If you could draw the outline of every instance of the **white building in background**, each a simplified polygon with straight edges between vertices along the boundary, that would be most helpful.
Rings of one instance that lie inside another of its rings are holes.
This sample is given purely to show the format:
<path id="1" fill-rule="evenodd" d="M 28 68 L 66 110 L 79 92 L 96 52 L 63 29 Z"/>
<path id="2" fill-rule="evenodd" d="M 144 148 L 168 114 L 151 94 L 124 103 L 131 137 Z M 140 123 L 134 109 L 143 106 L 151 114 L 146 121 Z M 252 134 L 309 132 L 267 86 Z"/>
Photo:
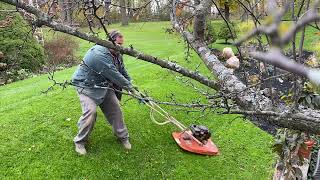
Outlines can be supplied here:
<path id="1" fill-rule="evenodd" d="M 219 12 L 217 8 L 215 7 L 211 7 L 211 14 L 215 17 L 213 18 L 217 18 L 219 16 Z"/>

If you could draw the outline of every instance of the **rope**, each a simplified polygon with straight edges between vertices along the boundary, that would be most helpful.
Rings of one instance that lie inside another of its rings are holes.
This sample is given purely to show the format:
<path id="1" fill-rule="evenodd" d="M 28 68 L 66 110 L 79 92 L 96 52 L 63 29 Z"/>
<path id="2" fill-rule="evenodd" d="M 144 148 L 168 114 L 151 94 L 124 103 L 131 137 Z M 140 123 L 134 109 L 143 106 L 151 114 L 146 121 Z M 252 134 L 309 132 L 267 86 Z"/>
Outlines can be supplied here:
<path id="1" fill-rule="evenodd" d="M 171 123 L 175 125 L 180 129 L 182 130 L 186 130 L 187 128 L 187 127 L 173 117 L 167 112 L 163 109 L 157 104 L 151 101 L 148 102 L 144 101 L 146 105 L 150 108 L 150 119 L 155 123 L 158 125 L 165 125 Z M 160 115 L 165 118 L 165 121 L 161 122 L 157 121 L 154 116 L 154 112 L 156 112 Z"/>
<path id="2" fill-rule="evenodd" d="M 155 124 L 160 125 L 165 125 L 171 123 L 175 125 L 181 130 L 185 133 L 187 134 L 196 142 L 201 146 L 205 145 L 204 144 L 194 137 L 191 133 L 187 131 L 188 128 L 183 124 L 173 117 L 167 112 L 157 104 L 155 102 L 149 101 L 148 102 L 144 100 L 143 101 L 150 109 L 150 118 Z M 156 112 L 160 115 L 165 118 L 165 121 L 161 122 L 156 120 L 154 116 L 154 112 Z M 141 97 L 145 98 L 146 96 L 139 92 Z"/>

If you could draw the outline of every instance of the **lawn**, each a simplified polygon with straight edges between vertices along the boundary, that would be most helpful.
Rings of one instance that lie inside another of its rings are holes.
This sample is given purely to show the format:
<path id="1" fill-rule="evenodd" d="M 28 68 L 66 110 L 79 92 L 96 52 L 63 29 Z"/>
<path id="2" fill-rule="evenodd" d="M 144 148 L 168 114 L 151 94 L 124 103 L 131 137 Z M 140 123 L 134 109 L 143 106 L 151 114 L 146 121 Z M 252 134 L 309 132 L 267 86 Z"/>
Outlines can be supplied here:
<path id="1" fill-rule="evenodd" d="M 76 123 L 81 113 L 78 97 L 72 87 L 62 90 L 58 88 L 46 94 L 40 93 L 50 85 L 46 74 L 35 77 L 0 87 L 0 114 L 1 118 L 0 123 L 1 130 L 0 137 L 0 179 L 146 179 L 270 179 L 274 160 L 274 155 L 271 149 L 274 138 L 239 116 L 211 114 L 201 118 L 199 114 L 181 112 L 165 106 L 177 119 L 187 125 L 194 123 L 203 124 L 209 127 L 213 132 L 213 139 L 221 151 L 221 156 L 212 157 L 196 155 L 182 151 L 175 143 L 171 136 L 171 132 L 177 129 L 172 126 L 157 126 L 150 121 L 148 108 L 134 100 L 128 101 L 122 105 L 125 119 L 130 133 L 133 149 L 127 153 L 116 141 L 100 110 L 99 110 L 96 124 L 87 147 L 88 152 L 87 156 L 78 156 L 74 151 L 73 139 L 77 131 Z M 184 66 L 195 68 L 200 61 L 194 52 L 188 62 L 184 60 L 185 45 L 182 38 L 174 34 L 166 34 L 164 29 L 170 25 L 166 22 L 160 23 L 151 22 L 132 24 L 127 27 L 120 27 L 116 25 L 110 28 L 119 28 L 125 36 L 127 45 L 132 44 L 134 48 L 159 57 L 175 61 Z M 176 78 L 177 74 L 173 74 L 157 66 L 126 56 L 125 63 L 129 72 L 135 83 L 140 89 L 148 91 L 151 96 L 165 101 L 173 92 L 179 102 L 190 102 L 199 96 L 195 91 Z M 56 79 L 61 80 L 70 79 L 76 67 L 56 72 Z M 92 44 L 79 40 L 80 47 L 77 53 L 79 57 L 83 56 L 87 50 Z M 208 75 L 210 74 L 204 66 L 200 66 L 201 73 Z M 51 31 L 46 36 L 54 36 Z M 198 84 L 202 88 L 206 88 Z"/>

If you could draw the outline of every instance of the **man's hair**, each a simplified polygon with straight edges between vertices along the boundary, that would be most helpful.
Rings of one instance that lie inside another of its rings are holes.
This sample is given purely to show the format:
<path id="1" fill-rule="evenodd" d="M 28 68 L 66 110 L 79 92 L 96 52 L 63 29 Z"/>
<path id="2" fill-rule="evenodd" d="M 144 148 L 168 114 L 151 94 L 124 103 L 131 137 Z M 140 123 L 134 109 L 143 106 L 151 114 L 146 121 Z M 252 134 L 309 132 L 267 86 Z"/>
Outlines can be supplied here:
<path id="1" fill-rule="evenodd" d="M 109 34 L 109 40 L 114 41 L 116 40 L 117 36 L 121 35 L 120 31 L 116 30 L 111 30 Z"/>

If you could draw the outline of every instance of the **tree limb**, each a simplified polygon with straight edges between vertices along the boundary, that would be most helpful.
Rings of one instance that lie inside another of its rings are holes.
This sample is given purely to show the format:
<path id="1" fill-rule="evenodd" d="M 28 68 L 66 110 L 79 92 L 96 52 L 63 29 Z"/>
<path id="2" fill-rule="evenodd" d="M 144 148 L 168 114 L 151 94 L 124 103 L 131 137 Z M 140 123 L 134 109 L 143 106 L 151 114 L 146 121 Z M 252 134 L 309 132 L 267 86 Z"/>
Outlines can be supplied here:
<path id="1" fill-rule="evenodd" d="M 280 108 L 280 107 L 274 108 L 271 102 L 271 100 L 258 91 L 248 87 L 239 80 L 229 69 L 224 66 L 208 47 L 204 42 L 200 40 L 195 38 L 190 32 L 186 31 L 181 28 L 179 23 L 175 16 L 174 11 L 171 11 L 171 21 L 174 28 L 182 35 L 201 58 L 204 63 L 212 72 L 218 79 L 221 85 L 219 90 L 225 93 L 233 93 L 236 95 L 232 98 L 241 109 L 242 112 L 268 112 L 273 113 L 273 117 L 272 115 L 264 119 L 272 123 L 283 127 L 287 127 L 313 133 L 320 133 L 320 111 L 318 111 L 311 109 L 300 110 L 296 112 L 291 112 L 289 107 L 285 106 Z M 285 12 L 282 11 L 275 16 L 281 16 Z M 244 114 L 239 111 L 233 112 L 239 114 Z M 173 1 L 173 10 L 174 8 L 174 0 Z M 271 30 L 274 28 L 270 28 L 270 34 Z M 287 112 L 285 113 L 279 113 L 281 112 Z"/>
<path id="2" fill-rule="evenodd" d="M 33 14 L 38 18 L 36 23 L 38 27 L 44 25 L 51 28 L 56 31 L 58 31 L 75 36 L 82 39 L 104 46 L 108 48 L 114 49 L 122 53 L 136 58 L 145 61 L 158 65 L 162 67 L 181 74 L 184 76 L 191 78 L 209 87 L 216 89 L 219 85 L 217 83 L 200 74 L 197 72 L 191 71 L 175 63 L 171 62 L 155 57 L 151 55 L 145 54 L 134 49 L 132 47 L 128 48 L 123 47 L 118 45 L 114 45 L 113 43 L 96 37 L 79 31 L 76 29 L 71 27 L 55 21 L 49 16 L 47 14 L 32 6 L 24 3 L 20 1 L 12 0 L 0 0 L 1 1 L 13 5 L 26 11 L 29 13 Z"/>

